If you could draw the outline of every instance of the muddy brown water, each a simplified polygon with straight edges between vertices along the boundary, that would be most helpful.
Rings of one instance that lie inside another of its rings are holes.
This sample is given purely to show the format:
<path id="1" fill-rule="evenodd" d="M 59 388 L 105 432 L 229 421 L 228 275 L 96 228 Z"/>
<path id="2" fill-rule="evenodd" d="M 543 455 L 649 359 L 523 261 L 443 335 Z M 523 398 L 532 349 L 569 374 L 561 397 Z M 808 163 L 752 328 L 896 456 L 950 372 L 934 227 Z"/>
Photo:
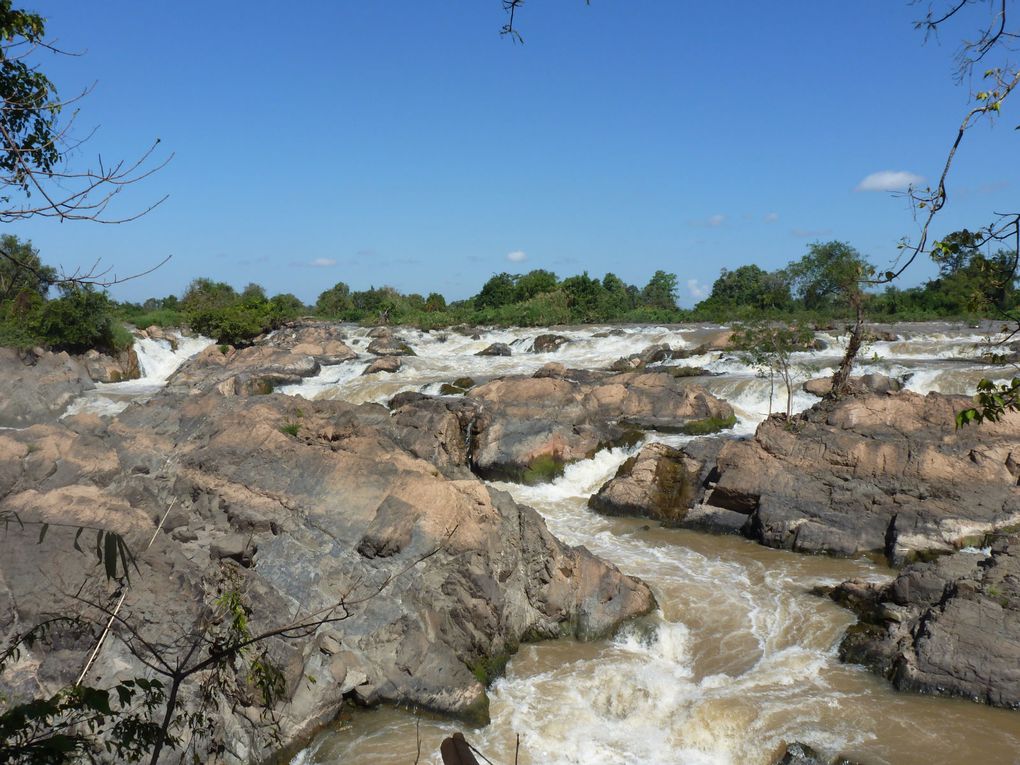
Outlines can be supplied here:
<path id="1" fill-rule="evenodd" d="M 938 763 L 1020 763 L 1020 712 L 997 710 L 967 701 L 897 693 L 881 678 L 837 660 L 836 646 L 854 616 L 809 590 L 853 577 L 886 580 L 893 572 L 871 561 L 810 557 L 766 549 L 741 539 L 665 529 L 639 520 L 602 518 L 587 509 L 586 501 L 630 453 L 616 449 L 570 467 L 557 482 L 536 488 L 496 484 L 541 512 L 558 537 L 582 545 L 650 584 L 662 608 L 608 640 L 589 643 L 554 641 L 524 646 L 490 690 L 492 723 L 467 735 L 493 763 L 513 763 L 519 740 L 520 763 L 666 763 L 728 765 L 770 763 L 786 741 L 804 741 L 831 757 L 839 753 L 866 764 L 931 765 Z M 359 376 L 370 358 L 323 369 L 319 376 L 282 390 L 295 395 L 381 402 L 403 389 L 437 393 L 439 384 L 467 375 L 479 378 L 531 372 L 549 360 L 584 368 L 605 368 L 615 359 L 659 342 L 693 349 L 718 328 L 630 327 L 601 338 L 596 327 L 561 330 L 571 341 L 554 354 L 527 354 L 531 340 L 542 329 L 485 331 L 477 340 L 451 333 L 400 331 L 417 352 L 396 375 Z M 980 377 L 1006 377 L 1013 372 L 986 366 L 979 359 L 984 330 L 944 324 L 892 328 L 902 337 L 869 346 L 858 370 L 901 376 L 914 391 L 967 392 Z M 298 765 L 349 763 L 372 765 L 439 763 L 439 742 L 458 725 L 394 708 L 357 712 L 323 731 L 292 761 Z M 710 353 L 676 363 L 705 367 L 718 375 L 704 380 L 708 388 L 734 405 L 739 416 L 735 434 L 750 434 L 768 411 L 770 383 L 728 353 Z M 820 335 L 830 347 L 820 355 L 797 355 L 799 380 L 833 372 L 844 342 L 832 333 Z M 494 341 L 512 345 L 513 357 L 479 357 L 474 354 Z M 350 328 L 349 340 L 360 353 L 367 343 L 364 329 Z M 810 406 L 816 399 L 797 391 L 795 409 Z M 785 406 L 785 390 L 773 390 L 773 406 Z M 93 395 L 97 406 L 105 405 L 102 390 Z"/>

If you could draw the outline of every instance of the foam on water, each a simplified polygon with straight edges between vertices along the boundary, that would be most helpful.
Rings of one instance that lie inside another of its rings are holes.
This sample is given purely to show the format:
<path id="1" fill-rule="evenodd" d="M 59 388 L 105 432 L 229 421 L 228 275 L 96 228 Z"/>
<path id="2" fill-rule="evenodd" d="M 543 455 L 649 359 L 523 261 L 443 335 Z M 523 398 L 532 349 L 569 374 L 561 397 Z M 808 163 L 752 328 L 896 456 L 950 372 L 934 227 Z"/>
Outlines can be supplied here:
<path id="1" fill-rule="evenodd" d="M 132 401 L 145 398 L 154 394 L 164 387 L 170 376 L 187 360 L 212 344 L 213 340 L 200 336 L 186 336 L 174 332 L 176 348 L 167 340 L 156 340 L 149 338 L 136 338 L 133 347 L 137 357 L 141 374 L 139 378 L 116 383 L 97 383 L 95 388 L 87 392 L 72 402 L 61 417 L 66 417 L 81 413 L 90 413 L 102 416 L 113 416 L 124 410 Z"/>
<path id="2" fill-rule="evenodd" d="M 892 693 L 881 679 L 839 663 L 835 648 L 854 616 L 808 590 L 855 577 L 884 582 L 890 574 L 868 561 L 825 560 L 757 547 L 744 540 L 660 529 L 647 521 L 604 517 L 589 510 L 586 502 L 640 446 L 599 451 L 593 458 L 567 466 L 562 476 L 544 485 L 492 484 L 542 513 L 551 531 L 568 544 L 581 545 L 652 586 L 661 609 L 623 630 L 615 639 L 583 647 L 564 642 L 523 647 L 490 690 L 492 724 L 467 736 L 493 762 L 513 761 L 515 733 L 521 736 L 522 763 L 672 763 L 718 765 L 771 762 L 782 742 L 803 741 L 829 755 L 875 744 L 879 729 L 887 742 L 909 741 L 892 756 L 861 757 L 865 761 L 904 761 L 903 753 L 927 747 L 915 762 L 934 762 L 945 749 L 942 739 L 952 727 L 970 735 L 956 708 L 938 700 L 906 698 Z M 536 335 L 548 330 L 491 330 L 474 340 L 454 334 L 407 337 L 419 355 L 386 381 L 359 378 L 363 362 L 350 363 L 293 389 L 303 395 L 382 401 L 395 388 L 436 391 L 439 384 L 465 375 L 481 379 L 508 374 L 530 374 L 550 360 L 572 367 L 606 369 L 613 361 L 659 341 L 688 348 L 698 344 L 696 332 L 659 327 L 624 329 L 624 333 L 595 338 L 598 328 L 558 331 L 572 341 L 553 354 L 525 353 Z M 909 390 L 965 392 L 994 369 L 973 361 L 973 331 L 922 328 L 893 343 L 874 343 L 874 355 L 858 364 L 855 373 L 880 372 L 907 379 Z M 385 725 L 320 736 L 293 761 L 302 765 L 348 761 L 391 763 L 414 760 L 415 721 L 392 714 Z M 705 367 L 721 375 L 697 381 L 733 405 L 739 419 L 732 435 L 748 435 L 769 413 L 769 385 L 731 353 L 711 353 L 673 363 Z M 831 335 L 825 355 L 796 354 L 793 408 L 798 412 L 819 401 L 799 387 L 805 379 L 833 374 L 846 337 Z M 438 741 L 460 725 L 422 720 L 422 762 L 439 763 Z M 1012 740 L 984 721 L 981 735 L 967 739 L 971 748 L 998 737 L 996 747 Z M 512 358 L 472 356 L 491 342 L 506 342 L 515 348 Z M 692 439 L 688 436 L 649 434 L 645 440 L 680 445 Z M 772 411 L 785 409 L 786 390 L 778 383 L 773 390 Z"/>

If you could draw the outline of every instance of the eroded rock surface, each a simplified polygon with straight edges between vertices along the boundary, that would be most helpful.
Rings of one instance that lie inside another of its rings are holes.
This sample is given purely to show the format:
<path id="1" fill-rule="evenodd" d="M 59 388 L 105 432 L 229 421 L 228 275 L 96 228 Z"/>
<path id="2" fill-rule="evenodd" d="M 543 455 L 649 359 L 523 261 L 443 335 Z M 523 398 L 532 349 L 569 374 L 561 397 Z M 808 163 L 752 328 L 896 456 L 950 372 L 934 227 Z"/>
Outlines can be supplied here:
<path id="1" fill-rule="evenodd" d="M 981 539 L 987 532 L 1020 523 L 1020 414 L 1011 414 L 999 422 L 955 430 L 955 413 L 970 404 L 966 397 L 904 392 L 888 395 L 863 395 L 821 403 L 791 420 L 775 416 L 760 425 L 753 439 L 727 442 L 716 459 L 717 486 L 707 497 L 707 505 L 746 515 L 745 533 L 765 545 L 806 552 L 846 555 L 877 553 L 897 565 L 933 551 L 948 552 Z"/>
<path id="2" fill-rule="evenodd" d="M 214 613 L 212 605 L 223 592 L 243 592 L 256 632 L 345 601 L 351 618 L 324 625 L 306 638 L 268 641 L 269 655 L 285 669 L 286 691 L 279 712 L 285 743 L 330 720 L 345 695 L 367 703 L 383 700 L 412 704 L 480 722 L 488 718 L 485 686 L 478 680 L 526 640 L 565 635 L 599 637 L 655 605 L 648 587 L 580 548 L 567 547 L 550 534 L 540 516 L 462 470 L 449 478 L 440 469 L 448 458 L 427 447 L 444 436 L 378 405 L 355 406 L 335 401 L 305 401 L 277 394 L 248 398 L 226 396 L 215 385 L 204 392 L 168 390 L 106 422 L 88 415 L 0 435 L 0 510 L 15 510 L 28 528 L 0 539 L 0 637 L 38 622 L 48 613 L 82 609 L 70 596 L 85 580 L 87 596 L 105 600 L 116 596 L 99 572 L 89 543 L 74 551 L 74 528 L 53 527 L 41 546 L 35 521 L 95 527 L 122 532 L 137 556 L 125 613 L 160 650 L 174 656 L 173 642 Z M 4 690 L 19 697 L 73 682 L 92 641 L 68 638 L 58 650 L 36 653 L 18 668 L 16 684 Z M 224 762 L 259 760 L 271 744 L 255 724 L 259 713 L 242 689 L 220 708 L 215 738 L 225 746 Z M 142 668 L 120 641 L 111 641 L 94 669 L 96 679 L 142 674 Z M 144 549 L 164 513 L 166 518 L 150 549 Z M 459 429 L 456 411 L 445 411 L 451 429 Z"/>
<path id="3" fill-rule="evenodd" d="M 81 362 L 65 352 L 53 353 L 41 350 L 20 352 L 10 348 L 0 348 L 0 427 L 20 428 L 40 423 L 56 420 L 73 400 L 95 385 L 86 368 Z"/>
<path id="4" fill-rule="evenodd" d="M 958 696 L 997 706 L 1020 709 L 1020 537 L 1014 534 L 995 541 L 989 555 L 962 552 L 905 567 L 894 581 L 884 586 L 857 581 L 846 582 L 833 590 L 832 598 L 857 612 L 861 621 L 849 630 L 839 649 L 843 661 L 863 664 L 889 679 L 897 689 L 940 695 Z"/>
<path id="5" fill-rule="evenodd" d="M 426 428 L 427 432 L 444 434 L 433 446 L 445 454 L 464 454 L 472 469 L 481 476 L 534 483 L 554 479 L 569 462 L 590 457 L 603 448 L 636 442 L 647 429 L 675 432 L 710 432 L 732 426 L 734 418 L 732 407 L 697 386 L 663 373 L 605 375 L 567 369 L 559 364 L 548 364 L 531 377 L 515 376 L 496 379 L 471 388 L 455 406 L 456 416 L 452 415 L 450 405 L 422 395 L 396 397 L 391 405 L 399 421 L 445 417 L 447 426 Z M 453 432 L 453 422 L 458 422 L 461 431 Z"/>

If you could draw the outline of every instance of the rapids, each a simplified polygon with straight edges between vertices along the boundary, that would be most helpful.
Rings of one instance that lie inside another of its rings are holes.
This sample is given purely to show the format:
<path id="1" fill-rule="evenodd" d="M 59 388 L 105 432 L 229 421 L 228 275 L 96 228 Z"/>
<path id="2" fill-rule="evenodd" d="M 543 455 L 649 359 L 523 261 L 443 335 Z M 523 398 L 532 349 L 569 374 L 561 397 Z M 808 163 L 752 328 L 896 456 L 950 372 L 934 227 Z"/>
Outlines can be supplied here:
<path id="1" fill-rule="evenodd" d="M 137 379 L 114 383 L 98 383 L 94 389 L 88 391 L 70 404 L 63 417 L 85 412 L 101 415 L 114 415 L 122 411 L 132 401 L 145 399 L 162 389 L 171 375 L 187 360 L 213 343 L 210 338 L 188 336 L 175 333 L 175 348 L 169 341 L 136 337 L 133 347 L 138 359 L 141 376 Z"/>
<path id="2" fill-rule="evenodd" d="M 840 753 L 867 763 L 1020 763 L 1020 713 L 993 709 L 969 702 L 895 693 L 886 682 L 859 667 L 840 664 L 835 653 L 838 642 L 855 617 L 809 590 L 859 576 L 881 582 L 892 572 L 868 560 L 839 560 L 770 550 L 738 538 L 665 529 L 641 520 L 602 517 L 589 511 L 585 502 L 635 449 L 614 449 L 572 466 L 554 483 L 533 487 L 501 483 L 493 484 L 541 512 L 554 533 L 571 544 L 580 544 L 651 584 L 661 609 L 608 640 L 591 643 L 555 641 L 523 646 L 490 690 L 492 724 L 466 735 L 493 763 L 513 763 L 519 735 L 520 763 L 770 763 L 785 742 L 804 741 L 830 756 Z M 324 369 L 318 376 L 281 390 L 292 395 L 383 402 L 401 390 L 435 393 L 441 384 L 466 375 L 478 381 L 505 374 L 529 374 L 550 360 L 575 368 L 600 368 L 656 342 L 692 350 L 715 328 L 631 327 L 605 335 L 611 327 L 556 329 L 571 341 L 552 354 L 528 354 L 533 338 L 545 330 L 499 330 L 472 339 L 454 333 L 399 331 L 416 351 L 396 374 L 360 376 L 370 358 Z M 894 327 L 901 339 L 867 346 L 854 373 L 878 372 L 896 377 L 916 392 L 970 393 L 980 378 L 1005 379 L 1009 370 L 981 363 L 983 333 L 968 328 L 942 324 Z M 393 708 L 352 714 L 354 718 L 320 733 L 292 764 L 439 762 L 439 742 L 459 725 Z M 730 353 L 715 352 L 671 363 L 703 367 L 716 375 L 697 381 L 733 405 L 739 418 L 733 435 L 750 435 L 769 410 L 770 383 Z M 831 374 L 845 347 L 841 336 L 822 334 L 827 350 L 796 355 L 795 411 L 818 401 L 798 388 L 807 378 Z M 480 357 L 473 355 L 495 341 L 511 345 L 512 357 Z M 369 341 L 363 330 L 351 328 L 348 341 L 359 353 Z M 772 393 L 772 410 L 785 407 L 785 391 L 778 382 Z M 651 435 L 650 439 L 679 443 L 690 437 Z"/>

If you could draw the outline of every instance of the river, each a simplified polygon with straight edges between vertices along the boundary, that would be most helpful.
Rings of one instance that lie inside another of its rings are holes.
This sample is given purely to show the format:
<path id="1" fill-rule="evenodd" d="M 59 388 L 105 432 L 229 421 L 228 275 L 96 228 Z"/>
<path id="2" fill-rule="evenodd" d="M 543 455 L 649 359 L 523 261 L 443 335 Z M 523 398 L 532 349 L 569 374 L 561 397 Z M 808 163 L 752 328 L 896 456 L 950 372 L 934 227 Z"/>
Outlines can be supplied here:
<path id="1" fill-rule="evenodd" d="M 635 449 L 614 449 L 570 466 L 556 482 L 534 487 L 494 483 L 543 514 L 554 533 L 567 542 L 584 546 L 651 585 L 661 608 L 609 640 L 586 643 L 562 640 L 523 646 L 490 690 L 492 724 L 465 733 L 492 763 L 512 764 L 519 744 L 520 763 L 666 763 L 732 765 L 771 763 L 785 742 L 804 741 L 829 756 L 841 754 L 866 764 L 929 765 L 936 763 L 1020 763 L 1020 714 L 964 701 L 897 693 L 881 678 L 838 661 L 835 649 L 854 616 L 810 590 L 856 576 L 882 582 L 893 572 L 873 561 L 812 557 L 768 549 L 736 537 L 667 529 L 643 520 L 608 518 L 590 512 L 585 502 Z M 543 330 L 485 331 L 475 339 L 452 332 L 399 331 L 416 351 L 396 374 L 360 376 L 370 358 L 325 368 L 315 377 L 281 391 L 294 395 L 380 402 L 405 389 L 436 393 L 441 384 L 466 375 L 479 381 L 499 375 L 531 373 L 550 360 L 575 368 L 603 369 L 618 358 L 659 342 L 693 350 L 718 327 L 589 327 L 558 330 L 571 340 L 554 354 L 528 354 L 532 339 Z M 927 324 L 894 326 L 898 339 L 867 345 L 857 372 L 881 372 L 905 380 L 906 387 L 917 392 L 970 393 L 981 377 L 1004 378 L 1010 370 L 981 364 L 983 331 L 957 325 Z M 408 710 L 357 711 L 318 735 L 293 760 L 294 765 L 341 763 L 410 765 L 416 761 L 439 764 L 439 741 L 462 726 Z M 698 381 L 733 405 L 739 418 L 732 436 L 750 435 L 769 411 L 769 383 L 732 354 L 713 352 L 675 362 L 719 373 Z M 821 332 L 827 350 L 794 356 L 799 380 L 831 374 L 843 350 L 843 338 Z M 496 341 L 513 347 L 511 357 L 480 357 L 473 354 Z M 351 327 L 348 342 L 362 354 L 369 340 L 364 329 Z M 793 407 L 799 411 L 817 401 L 797 386 Z M 774 391 L 773 408 L 785 407 L 785 390 Z M 688 437 L 651 435 L 648 439 L 679 443 Z M 90 397 L 94 409 L 102 391 Z"/>

